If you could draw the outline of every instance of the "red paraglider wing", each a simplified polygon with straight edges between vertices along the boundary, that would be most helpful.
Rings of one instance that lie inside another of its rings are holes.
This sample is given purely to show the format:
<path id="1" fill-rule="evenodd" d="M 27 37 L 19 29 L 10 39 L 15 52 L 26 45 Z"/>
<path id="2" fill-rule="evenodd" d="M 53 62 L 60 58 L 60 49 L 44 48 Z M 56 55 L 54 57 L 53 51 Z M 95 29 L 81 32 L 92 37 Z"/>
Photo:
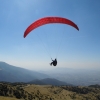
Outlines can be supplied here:
<path id="1" fill-rule="evenodd" d="M 24 34 L 24 38 L 33 30 L 36 28 L 45 24 L 54 23 L 58 23 L 67 24 L 71 26 L 72 26 L 78 30 L 79 30 L 78 26 L 73 22 L 70 20 L 65 18 L 59 17 L 45 17 L 43 18 L 42 18 L 38 20 L 37 20 L 30 25 L 25 31 Z"/>

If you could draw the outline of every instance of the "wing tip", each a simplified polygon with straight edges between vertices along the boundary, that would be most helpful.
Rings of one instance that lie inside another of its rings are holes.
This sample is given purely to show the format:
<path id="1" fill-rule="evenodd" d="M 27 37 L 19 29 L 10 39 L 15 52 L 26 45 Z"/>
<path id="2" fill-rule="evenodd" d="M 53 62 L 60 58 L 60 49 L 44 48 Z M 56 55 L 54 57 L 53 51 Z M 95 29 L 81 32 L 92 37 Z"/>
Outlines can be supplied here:
<path id="1" fill-rule="evenodd" d="M 25 32 L 23 36 L 25 38 L 26 37 Z"/>

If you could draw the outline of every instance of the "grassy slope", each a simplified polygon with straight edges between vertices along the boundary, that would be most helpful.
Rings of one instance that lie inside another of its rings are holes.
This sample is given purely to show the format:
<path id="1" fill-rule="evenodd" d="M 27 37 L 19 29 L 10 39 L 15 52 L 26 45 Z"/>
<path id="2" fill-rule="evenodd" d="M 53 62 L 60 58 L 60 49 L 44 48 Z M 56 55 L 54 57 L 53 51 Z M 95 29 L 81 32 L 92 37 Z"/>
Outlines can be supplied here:
<path id="1" fill-rule="evenodd" d="M 20 99 L 12 98 L 13 97 L 8 97 L 0 96 L 0 100 L 18 100 Z"/>
<path id="2" fill-rule="evenodd" d="M 0 100 L 100 100 L 100 88 L 88 87 L 80 87 L 64 86 L 59 86 L 43 85 L 21 85 L 23 86 L 18 85 L 14 86 L 9 84 L 10 85 L 6 84 L 2 84 L 1 86 L 3 85 L 8 87 L 10 88 L 11 86 L 12 90 L 16 90 L 18 95 L 18 93 L 20 93 L 22 97 L 23 98 L 23 94 L 27 95 L 26 96 L 26 98 L 24 99 L 18 99 L 14 98 L 16 95 L 12 95 L 13 96 L 11 99 L 10 95 L 11 96 L 11 94 L 8 93 L 10 92 L 6 92 L 9 94 L 9 97 L 6 97 L 0 96 Z M 3 89 L 5 88 L 0 88 Z M 32 99 L 31 97 L 32 95 Z M 13 91 L 12 93 L 13 94 Z"/>
<path id="3" fill-rule="evenodd" d="M 50 100 L 51 97 L 52 99 L 53 100 L 74 100 L 71 98 L 74 98 L 74 94 L 75 95 L 77 99 L 73 99 L 76 100 L 82 100 L 82 96 L 75 94 L 74 92 L 68 91 L 59 87 L 50 86 L 48 85 L 49 86 L 45 85 L 40 85 L 42 86 L 38 85 L 30 85 L 24 88 L 26 92 L 27 91 L 30 93 L 34 93 L 32 94 L 36 96 L 38 93 L 38 97 L 42 99 L 40 100 Z"/>

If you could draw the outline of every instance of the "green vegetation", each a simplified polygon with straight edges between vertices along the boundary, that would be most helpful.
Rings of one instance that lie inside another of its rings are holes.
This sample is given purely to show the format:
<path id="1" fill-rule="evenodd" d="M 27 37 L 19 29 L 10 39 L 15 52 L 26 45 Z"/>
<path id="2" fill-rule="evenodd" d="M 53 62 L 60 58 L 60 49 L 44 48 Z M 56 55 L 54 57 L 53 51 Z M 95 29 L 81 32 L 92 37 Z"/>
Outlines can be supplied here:
<path id="1" fill-rule="evenodd" d="M 13 84 L 9 83 L 0 83 L 0 96 L 10 97 L 14 97 L 18 99 L 27 99 L 29 95 L 30 95 L 32 94 L 28 94 L 28 93 L 24 91 L 23 86 L 24 85 L 18 85 L 18 83 L 14 84 L 16 83 Z M 28 100 L 29 100 L 29 99 L 28 98 Z M 31 100 L 32 100 L 32 99 L 31 98 Z"/>
<path id="2" fill-rule="evenodd" d="M 43 85 L 36 85 L 21 83 L 6 83 L 2 82 L 1 84 L 0 82 L 0 100 L 100 100 L 100 85 L 93 85 L 85 87 L 79 86 L 59 86 Z"/>

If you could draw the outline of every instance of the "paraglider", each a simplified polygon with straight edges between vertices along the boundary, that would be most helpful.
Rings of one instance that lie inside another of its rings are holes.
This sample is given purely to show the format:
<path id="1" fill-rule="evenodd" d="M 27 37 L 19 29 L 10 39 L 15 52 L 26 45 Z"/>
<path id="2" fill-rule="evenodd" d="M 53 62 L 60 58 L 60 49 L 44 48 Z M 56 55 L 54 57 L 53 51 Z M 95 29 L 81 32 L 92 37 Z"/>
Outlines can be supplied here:
<path id="1" fill-rule="evenodd" d="M 39 19 L 34 22 L 25 30 L 24 34 L 24 38 L 33 30 L 43 25 L 47 24 L 56 23 L 69 25 L 77 29 L 78 30 L 79 30 L 78 26 L 73 22 L 70 20 L 65 18 L 59 17 L 45 17 L 40 19 Z M 52 65 L 55 66 L 57 65 L 57 59 L 53 60 L 52 61 L 50 64 L 52 67 Z"/>

